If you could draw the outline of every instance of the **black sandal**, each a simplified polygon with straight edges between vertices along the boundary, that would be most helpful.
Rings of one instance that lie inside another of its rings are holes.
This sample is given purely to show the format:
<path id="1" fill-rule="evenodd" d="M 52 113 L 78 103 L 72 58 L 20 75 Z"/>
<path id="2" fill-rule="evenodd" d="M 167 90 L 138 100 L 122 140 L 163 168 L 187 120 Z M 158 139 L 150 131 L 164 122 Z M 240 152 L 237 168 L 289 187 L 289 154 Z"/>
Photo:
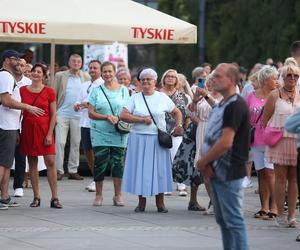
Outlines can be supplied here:
<path id="1" fill-rule="evenodd" d="M 40 200 L 41 202 L 40 198 L 36 197 L 34 197 L 33 201 L 30 205 L 30 207 L 35 207 L 33 208 L 40 207 Z"/>
<path id="2" fill-rule="evenodd" d="M 206 211 L 206 208 L 204 207 L 200 206 L 198 202 L 194 202 L 196 203 L 189 202 L 188 209 L 190 211 Z"/>
<path id="3" fill-rule="evenodd" d="M 261 218 L 268 215 L 268 213 L 262 210 L 258 211 L 258 212 L 254 214 L 254 218 Z"/>
<path id="4" fill-rule="evenodd" d="M 300 236 L 299 234 L 296 238 L 296 241 L 299 242 L 300 242 Z"/>
<path id="5" fill-rule="evenodd" d="M 277 216 L 277 214 L 270 212 L 269 212 L 262 218 L 265 220 L 275 220 Z"/>
<path id="6" fill-rule="evenodd" d="M 145 207 L 143 207 L 137 206 L 134 211 L 137 213 L 141 212 L 145 212 Z"/>
<path id="7" fill-rule="evenodd" d="M 53 198 L 55 199 L 51 199 L 50 206 L 51 208 L 55 208 L 59 209 L 63 208 L 63 207 L 59 201 L 58 198 Z"/>

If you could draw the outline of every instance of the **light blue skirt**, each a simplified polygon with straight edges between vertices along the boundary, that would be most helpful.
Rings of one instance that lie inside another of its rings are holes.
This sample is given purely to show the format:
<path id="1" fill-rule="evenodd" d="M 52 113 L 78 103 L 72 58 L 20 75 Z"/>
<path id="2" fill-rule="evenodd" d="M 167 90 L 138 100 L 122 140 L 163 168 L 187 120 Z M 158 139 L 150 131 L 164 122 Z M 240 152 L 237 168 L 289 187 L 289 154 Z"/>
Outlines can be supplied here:
<path id="1" fill-rule="evenodd" d="M 172 167 L 170 150 L 162 147 L 159 144 L 157 135 L 140 134 L 130 133 L 128 140 L 128 142 L 124 173 L 122 183 L 122 191 L 132 193 L 137 195 L 141 195 L 144 197 L 158 195 L 156 194 L 167 192 L 172 192 Z"/>

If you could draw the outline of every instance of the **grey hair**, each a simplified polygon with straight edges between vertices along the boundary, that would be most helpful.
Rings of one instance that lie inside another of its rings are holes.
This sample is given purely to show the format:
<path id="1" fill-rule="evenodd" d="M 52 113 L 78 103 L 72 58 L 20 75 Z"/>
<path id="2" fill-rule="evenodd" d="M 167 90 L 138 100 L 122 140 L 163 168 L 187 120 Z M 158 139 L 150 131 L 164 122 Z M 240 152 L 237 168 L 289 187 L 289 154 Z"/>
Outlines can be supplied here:
<path id="1" fill-rule="evenodd" d="M 278 75 L 278 72 L 275 67 L 269 66 L 270 65 L 266 65 L 264 66 L 258 71 L 257 78 L 259 85 L 262 86 L 264 85 L 264 81 L 268 79 L 275 74 Z"/>
<path id="2" fill-rule="evenodd" d="M 204 67 L 197 67 L 193 69 L 192 74 L 192 81 L 195 82 L 195 81 L 199 76 L 201 73 L 205 71 Z"/>
<path id="3" fill-rule="evenodd" d="M 141 79 L 146 76 L 152 77 L 150 78 L 156 81 L 158 77 L 157 74 L 154 70 L 150 68 L 145 68 L 147 69 L 143 69 L 139 76 L 140 78 Z"/>

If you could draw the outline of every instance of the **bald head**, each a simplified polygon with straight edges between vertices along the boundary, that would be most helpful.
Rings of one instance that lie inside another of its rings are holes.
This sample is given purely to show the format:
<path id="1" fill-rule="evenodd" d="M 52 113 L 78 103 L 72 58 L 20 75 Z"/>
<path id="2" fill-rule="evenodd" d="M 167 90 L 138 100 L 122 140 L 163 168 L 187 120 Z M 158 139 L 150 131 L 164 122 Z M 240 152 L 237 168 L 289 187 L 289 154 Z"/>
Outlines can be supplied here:
<path id="1" fill-rule="evenodd" d="M 214 72 L 213 77 L 212 85 L 215 90 L 220 92 L 229 90 L 230 89 L 235 89 L 237 82 L 238 84 L 239 76 L 239 71 L 237 67 L 233 64 L 227 63 L 220 63 L 216 68 Z"/>

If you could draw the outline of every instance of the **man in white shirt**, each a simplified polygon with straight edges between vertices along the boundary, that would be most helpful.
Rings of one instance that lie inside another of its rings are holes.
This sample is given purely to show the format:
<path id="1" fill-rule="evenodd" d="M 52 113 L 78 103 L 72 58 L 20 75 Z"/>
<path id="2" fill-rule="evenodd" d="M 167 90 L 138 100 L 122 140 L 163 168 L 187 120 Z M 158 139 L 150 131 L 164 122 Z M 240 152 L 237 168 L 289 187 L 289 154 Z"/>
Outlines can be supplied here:
<path id="1" fill-rule="evenodd" d="M 1 103 L 0 108 L 0 178 L 1 192 L 0 209 L 7 209 L 8 206 L 16 206 L 20 205 L 12 201 L 8 193 L 10 172 L 13 162 L 18 130 L 21 127 L 19 122 L 21 110 L 25 110 L 37 116 L 44 115 L 44 111 L 42 109 L 26 104 L 20 102 L 21 99 L 19 90 L 16 86 L 15 80 L 12 73 L 18 71 L 19 60 L 21 55 L 16 50 L 5 50 L 2 54 L 3 67 L 0 72 L 0 99 Z"/>
<path id="2" fill-rule="evenodd" d="M 81 140 L 82 144 L 90 171 L 93 173 L 94 161 L 94 154 L 91 143 L 90 132 L 90 120 L 88 114 L 88 98 L 93 89 L 100 86 L 103 82 L 101 75 L 101 62 L 98 60 L 92 60 L 89 64 L 89 72 L 91 80 L 83 83 L 81 87 L 80 94 L 74 106 L 74 110 L 77 112 L 81 111 L 80 125 L 81 129 Z M 96 192 L 95 182 L 94 181 L 88 185 L 86 189 L 91 192 Z"/>
<path id="3" fill-rule="evenodd" d="M 24 194 L 23 189 L 23 184 L 26 166 L 26 156 L 21 155 L 20 152 L 18 142 L 15 151 L 15 164 L 14 181 L 13 186 L 14 192 L 14 196 L 17 197 L 23 197 Z M 19 61 L 18 68 L 17 66 L 17 71 L 13 72 L 12 71 L 14 78 L 15 78 L 17 87 L 20 88 L 24 86 L 31 85 L 31 80 L 27 77 L 23 75 L 26 70 L 27 63 L 26 63 L 25 59 L 21 58 Z"/>

